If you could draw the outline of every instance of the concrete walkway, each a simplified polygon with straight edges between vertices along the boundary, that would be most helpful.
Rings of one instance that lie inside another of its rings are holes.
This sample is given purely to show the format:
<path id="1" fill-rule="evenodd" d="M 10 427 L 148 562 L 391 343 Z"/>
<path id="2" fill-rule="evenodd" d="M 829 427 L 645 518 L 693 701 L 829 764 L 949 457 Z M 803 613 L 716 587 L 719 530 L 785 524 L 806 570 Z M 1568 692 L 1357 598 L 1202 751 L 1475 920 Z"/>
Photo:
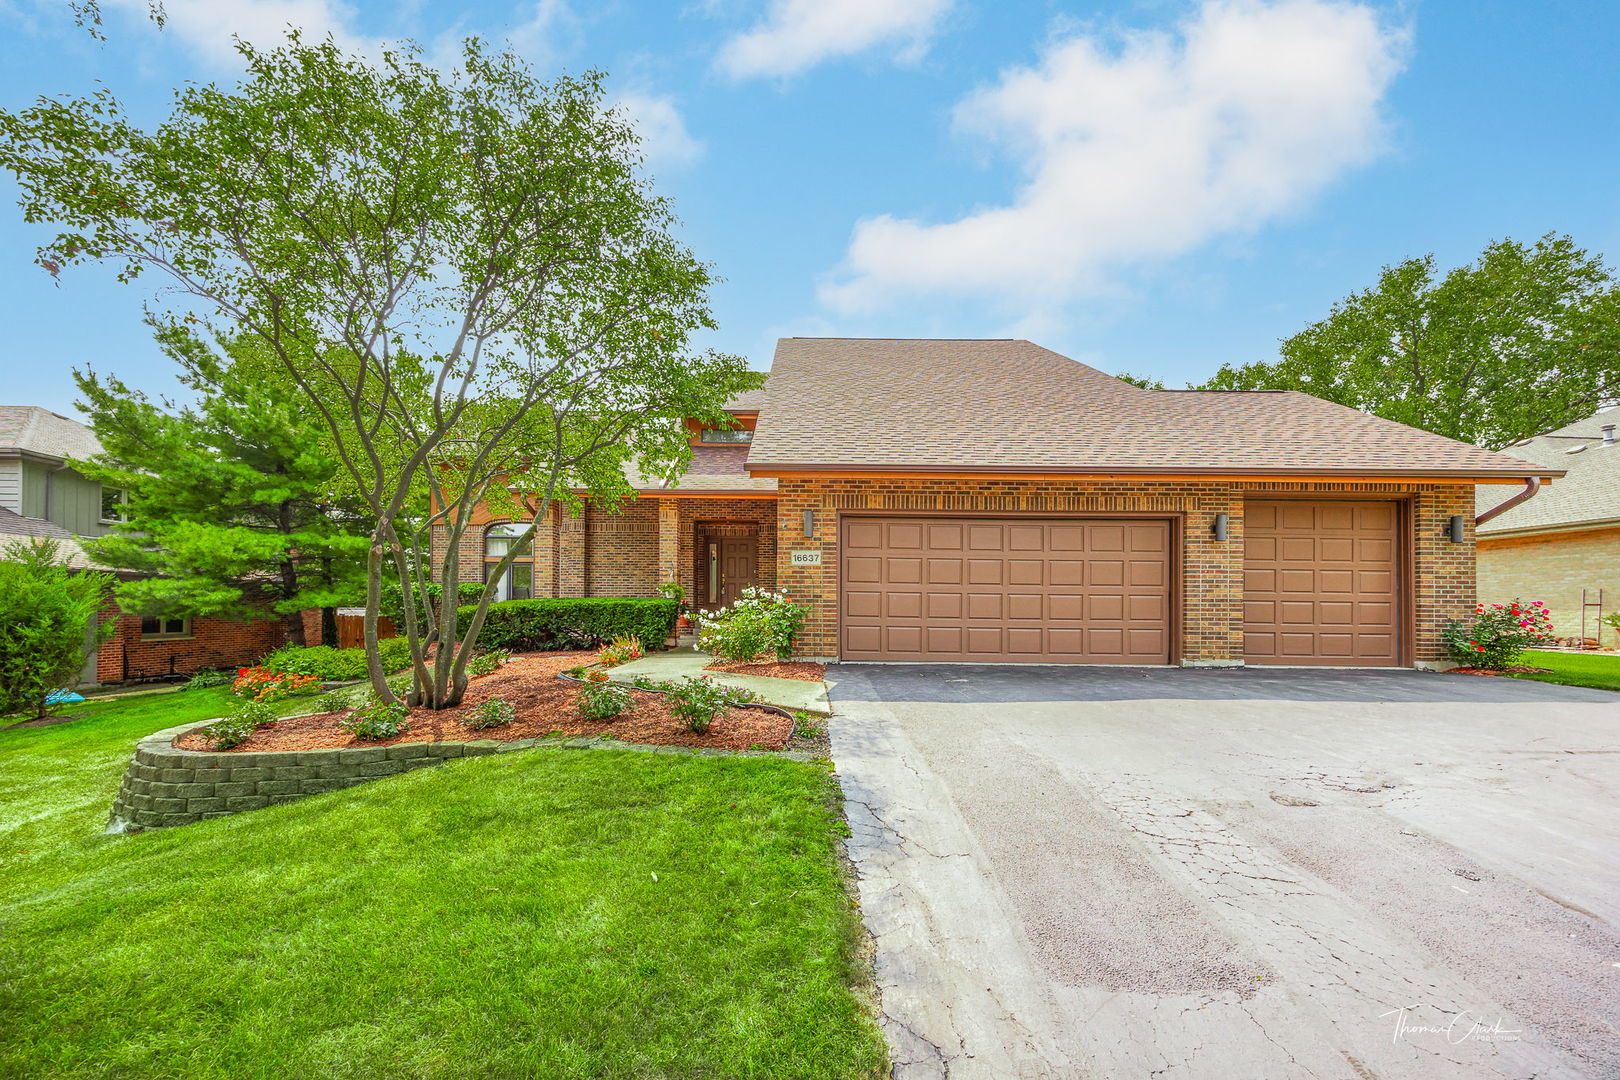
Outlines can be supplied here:
<path id="1" fill-rule="evenodd" d="M 1487 1080 L 1620 1076 L 1620 694 L 1530 682 L 1416 673 L 837 665 L 831 669 L 833 754 L 846 795 L 864 917 L 877 942 L 877 977 L 898 1080 L 1158 1077 L 1162 1080 Z"/>
<path id="2" fill-rule="evenodd" d="M 825 682 L 705 671 L 713 657 L 690 646 L 679 646 L 671 650 L 650 653 L 640 659 L 607 670 L 611 681 L 630 684 L 639 678 L 671 680 L 707 675 L 716 683 L 752 692 L 761 701 L 784 708 L 809 712 L 824 716 L 831 713 Z"/>

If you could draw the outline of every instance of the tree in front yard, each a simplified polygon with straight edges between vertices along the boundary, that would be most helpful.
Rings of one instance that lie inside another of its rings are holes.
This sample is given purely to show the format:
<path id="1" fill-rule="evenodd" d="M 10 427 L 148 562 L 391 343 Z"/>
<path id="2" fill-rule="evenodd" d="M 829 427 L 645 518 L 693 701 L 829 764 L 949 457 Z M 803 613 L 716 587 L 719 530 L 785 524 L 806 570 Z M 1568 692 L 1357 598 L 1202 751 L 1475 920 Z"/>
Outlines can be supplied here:
<path id="1" fill-rule="evenodd" d="M 1280 359 L 1222 368 L 1203 388 L 1217 390 L 1297 390 L 1406 424 L 1495 449 L 1588 416 L 1602 404 L 1620 397 L 1620 294 L 1613 273 L 1599 257 L 1577 247 L 1568 237 L 1547 236 L 1528 246 L 1508 239 L 1490 244 L 1475 262 L 1440 275 L 1432 254 L 1383 268 L 1376 285 L 1336 303 L 1327 317 L 1281 343 Z"/>
<path id="2" fill-rule="evenodd" d="M 73 571 L 64 563 L 62 551 L 55 541 L 13 541 L 0 552 L 0 716 L 20 714 L 33 718 L 46 716 L 49 696 L 55 691 L 76 686 L 89 650 L 111 635 L 116 623 L 99 621 L 99 612 L 112 587 L 112 575 L 97 571 Z"/>
<path id="3" fill-rule="evenodd" d="M 335 455 L 326 449 L 323 423 L 302 397 L 280 392 L 252 370 L 252 340 L 226 346 L 242 359 L 221 358 L 192 334 L 160 329 L 159 342 L 180 367 L 180 382 L 197 395 L 193 405 L 167 409 L 114 377 L 76 371 L 81 403 L 104 448 L 101 455 L 74 465 L 109 490 L 122 491 L 121 522 L 109 535 L 84 544 L 97 563 L 143 575 L 120 585 L 117 596 L 124 610 L 143 615 L 210 616 L 239 620 L 262 618 L 269 612 L 282 616 L 294 644 L 336 644 L 333 609 L 363 597 L 371 521 L 350 494 Z M 306 642 L 302 611 L 322 608 L 332 641 Z"/>
<path id="4" fill-rule="evenodd" d="M 458 704 L 467 683 L 466 664 L 499 579 L 555 502 L 578 511 L 581 492 L 609 509 L 630 491 L 626 468 L 656 477 L 672 475 L 690 455 L 680 416 L 724 425 L 723 402 L 762 381 L 740 358 L 691 348 L 692 334 L 715 326 L 706 297 L 712 274 L 674 235 L 674 215 L 640 175 L 638 140 L 629 121 L 607 106 L 599 74 L 539 83 L 520 59 L 467 41 L 459 69 L 442 74 L 407 48 L 370 61 L 294 38 L 274 51 L 239 45 L 248 73 L 233 88 L 191 84 L 179 91 L 169 119 L 150 132 L 131 123 L 110 91 L 0 113 L 0 163 L 18 175 L 25 218 L 61 229 L 37 254 L 48 273 L 88 259 L 115 262 L 125 280 L 156 270 L 178 288 L 159 321 L 176 335 L 207 330 L 262 351 L 266 381 L 313 407 L 346 480 L 375 522 L 368 544 L 366 636 L 373 688 L 383 702 L 395 701 L 376 649 L 376 618 L 384 575 L 397 582 L 413 657 L 412 701 L 436 708 Z M 458 548 L 480 502 L 528 526 L 493 571 L 470 623 L 459 629 L 454 604 L 418 604 L 430 584 L 445 598 L 459 595 Z M 443 558 L 423 560 L 424 530 L 437 523 L 449 536 Z"/>

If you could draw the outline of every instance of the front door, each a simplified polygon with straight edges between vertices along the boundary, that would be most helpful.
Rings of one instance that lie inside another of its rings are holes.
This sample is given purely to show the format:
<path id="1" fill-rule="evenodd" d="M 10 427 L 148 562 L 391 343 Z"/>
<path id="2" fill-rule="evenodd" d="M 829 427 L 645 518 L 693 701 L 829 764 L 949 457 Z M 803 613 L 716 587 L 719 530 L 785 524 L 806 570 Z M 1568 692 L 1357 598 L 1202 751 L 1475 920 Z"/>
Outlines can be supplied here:
<path id="1" fill-rule="evenodd" d="M 755 542 L 752 537 L 742 538 L 724 538 L 720 541 L 719 562 L 719 586 L 718 600 L 721 606 L 728 606 L 740 599 L 743 589 L 756 584 L 756 567 Z"/>

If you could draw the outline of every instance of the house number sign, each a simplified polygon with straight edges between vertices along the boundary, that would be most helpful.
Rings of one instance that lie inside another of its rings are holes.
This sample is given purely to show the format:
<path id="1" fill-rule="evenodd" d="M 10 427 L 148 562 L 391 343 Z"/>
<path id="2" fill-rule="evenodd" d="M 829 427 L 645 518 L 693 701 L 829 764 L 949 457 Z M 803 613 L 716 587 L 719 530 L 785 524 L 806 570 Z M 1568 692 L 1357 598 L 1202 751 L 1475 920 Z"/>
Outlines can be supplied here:
<path id="1" fill-rule="evenodd" d="M 822 566 L 822 552 L 817 550 L 790 551 L 790 563 L 794 566 Z"/>

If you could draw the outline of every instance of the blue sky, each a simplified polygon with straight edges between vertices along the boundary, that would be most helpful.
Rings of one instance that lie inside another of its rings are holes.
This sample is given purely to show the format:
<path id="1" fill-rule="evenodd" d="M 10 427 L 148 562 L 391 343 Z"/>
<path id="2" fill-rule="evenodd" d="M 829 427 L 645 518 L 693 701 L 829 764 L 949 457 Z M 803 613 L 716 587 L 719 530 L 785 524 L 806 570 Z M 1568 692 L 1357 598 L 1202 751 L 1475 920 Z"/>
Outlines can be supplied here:
<path id="1" fill-rule="evenodd" d="M 711 343 L 767 367 L 774 338 L 787 334 L 1026 337 L 1101 368 L 1157 375 L 1172 385 L 1201 380 L 1223 363 L 1258 359 L 1389 262 L 1432 251 L 1447 265 L 1467 260 L 1491 239 L 1568 232 L 1582 245 L 1620 260 L 1620 64 L 1620 4 L 1510 0 L 1431 0 L 1399 5 L 1308 0 L 1100 3 L 989 0 L 757 0 L 342 3 L 338 0 L 168 0 L 169 26 L 160 32 L 140 18 L 141 0 L 107 0 L 107 44 L 72 27 L 61 0 L 0 0 L 0 100 L 8 107 L 106 82 L 143 118 L 157 120 L 176 83 L 233 78 L 230 31 L 263 40 L 289 21 L 362 47 L 408 35 L 441 54 L 464 32 L 512 41 L 542 72 L 600 67 L 643 128 L 658 186 L 676 200 L 689 244 L 726 279 L 713 295 L 722 328 Z M 1 400 L 72 411 L 71 367 L 92 364 L 158 393 L 174 384 L 139 320 L 152 285 L 118 286 L 104 270 L 72 269 L 57 284 L 31 261 L 42 230 L 22 225 L 9 181 L 0 181 L 0 295 L 9 339 Z"/>

